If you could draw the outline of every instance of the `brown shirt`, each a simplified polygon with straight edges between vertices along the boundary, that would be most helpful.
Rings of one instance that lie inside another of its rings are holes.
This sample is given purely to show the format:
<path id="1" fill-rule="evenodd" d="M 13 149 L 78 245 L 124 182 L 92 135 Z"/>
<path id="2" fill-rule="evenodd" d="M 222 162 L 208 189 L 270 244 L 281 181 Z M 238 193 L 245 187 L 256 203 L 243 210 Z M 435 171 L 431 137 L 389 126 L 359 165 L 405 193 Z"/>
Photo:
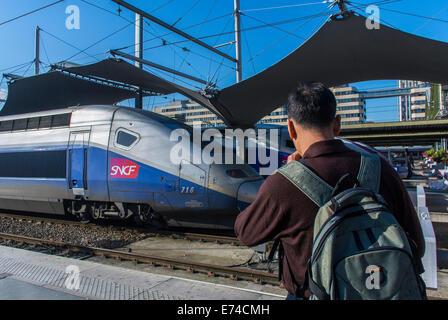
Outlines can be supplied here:
<path id="1" fill-rule="evenodd" d="M 286 289 L 297 296 L 308 296 L 309 292 L 300 292 L 300 285 L 303 284 L 307 261 L 310 257 L 312 248 L 314 220 L 319 208 L 295 186 L 279 173 L 275 173 L 266 179 L 259 191 L 256 200 L 245 210 L 238 215 L 235 225 L 235 232 L 239 239 L 247 246 L 253 246 L 276 239 L 280 239 L 284 249 L 282 280 Z M 346 147 L 342 141 L 334 139 L 315 143 L 305 152 L 304 157 L 308 166 L 312 168 L 318 175 L 333 187 L 344 174 L 350 173 L 356 177 L 358 173 L 361 157 L 359 153 Z M 402 180 L 386 160 L 381 157 L 381 177 L 379 193 L 383 196 L 398 222 L 416 243 L 418 247 L 418 253 L 423 256 L 425 248 L 423 236 L 417 215 Z"/>

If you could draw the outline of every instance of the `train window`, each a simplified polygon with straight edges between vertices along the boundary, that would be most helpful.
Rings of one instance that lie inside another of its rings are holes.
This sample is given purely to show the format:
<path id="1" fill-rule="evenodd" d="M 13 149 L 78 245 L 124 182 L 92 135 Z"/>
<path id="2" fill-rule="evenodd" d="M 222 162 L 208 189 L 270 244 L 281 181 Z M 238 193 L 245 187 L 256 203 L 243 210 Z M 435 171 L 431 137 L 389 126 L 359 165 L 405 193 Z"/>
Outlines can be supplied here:
<path id="1" fill-rule="evenodd" d="M 139 135 L 128 130 L 123 129 L 119 129 L 116 134 L 115 141 L 116 146 L 126 149 L 130 149 L 131 148 L 137 143 L 139 139 Z"/>
<path id="2" fill-rule="evenodd" d="M 46 128 L 50 128 L 51 126 L 51 124 L 52 116 L 42 116 L 44 117 L 40 117 L 39 129 Z"/>
<path id="3" fill-rule="evenodd" d="M 60 127 L 69 126 L 71 117 L 71 113 L 65 113 L 67 114 L 63 114 L 55 115 L 53 116 L 52 127 Z"/>
<path id="4" fill-rule="evenodd" d="M 33 118 L 29 118 L 28 121 L 27 129 L 29 130 L 32 129 L 38 129 L 39 125 L 39 117 L 35 117 Z"/>
<path id="5" fill-rule="evenodd" d="M 13 131 L 24 130 L 26 130 L 27 126 L 28 119 L 18 119 L 13 121 Z"/>
<path id="6" fill-rule="evenodd" d="M 12 129 L 13 123 L 13 121 L 4 121 L 0 122 L 0 132 L 9 131 L 13 130 Z"/>

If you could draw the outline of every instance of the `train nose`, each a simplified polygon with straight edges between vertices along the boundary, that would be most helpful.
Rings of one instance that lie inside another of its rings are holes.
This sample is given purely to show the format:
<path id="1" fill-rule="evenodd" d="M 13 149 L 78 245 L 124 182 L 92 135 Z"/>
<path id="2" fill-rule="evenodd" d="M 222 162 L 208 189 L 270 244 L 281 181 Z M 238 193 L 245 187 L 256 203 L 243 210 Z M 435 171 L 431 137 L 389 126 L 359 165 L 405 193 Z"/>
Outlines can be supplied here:
<path id="1" fill-rule="evenodd" d="M 260 179 L 260 180 L 245 182 L 241 184 L 238 190 L 238 195 L 237 199 L 238 205 L 238 209 L 241 211 L 245 209 L 248 206 L 255 200 L 259 190 L 262 184 L 265 180 L 264 179 Z"/>

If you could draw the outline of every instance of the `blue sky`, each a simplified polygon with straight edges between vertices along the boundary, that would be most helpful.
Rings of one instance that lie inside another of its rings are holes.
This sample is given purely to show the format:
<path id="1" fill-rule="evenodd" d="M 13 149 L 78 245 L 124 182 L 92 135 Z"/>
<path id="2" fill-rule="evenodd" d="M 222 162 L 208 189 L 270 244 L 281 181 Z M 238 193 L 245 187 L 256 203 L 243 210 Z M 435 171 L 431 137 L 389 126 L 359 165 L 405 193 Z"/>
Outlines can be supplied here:
<path id="1" fill-rule="evenodd" d="M 49 70 L 47 65 L 68 59 L 76 63 L 92 63 L 108 57 L 107 50 L 121 48 L 124 52 L 132 53 L 134 37 L 134 14 L 123 8 L 119 17 L 117 11 L 118 6 L 110 0 L 67 0 L 48 8 L 8 23 L 3 22 L 56 1 L 52 0 L 0 0 L 0 73 L 13 72 L 20 75 L 32 75 L 35 68 L 29 64 L 34 58 L 34 34 L 36 25 L 42 28 L 41 57 L 43 71 Z M 318 0 L 279 0 L 275 1 L 259 0 L 241 0 L 242 29 L 289 20 L 293 22 L 278 25 L 277 28 L 267 27 L 243 32 L 242 42 L 243 50 L 243 77 L 247 78 L 277 62 L 295 49 L 325 21 L 324 14 L 312 20 L 302 20 L 298 18 L 321 13 L 328 15 L 328 4 Z M 128 0 L 131 4 L 148 12 L 196 37 L 201 37 L 225 33 L 220 36 L 209 37 L 202 40 L 211 45 L 223 44 L 233 40 L 233 0 Z M 145 27 L 145 45 L 144 58 L 149 60 L 201 78 L 215 80 L 221 89 L 235 83 L 234 64 L 190 42 L 180 42 L 184 39 L 150 22 Z M 448 29 L 446 23 L 388 11 L 393 10 L 441 19 L 448 20 L 448 4 L 446 0 L 400 0 L 381 4 L 381 19 L 401 30 L 437 40 L 448 42 Z M 367 118 L 374 121 L 392 121 L 398 119 L 396 98 L 367 101 Z M 68 16 L 65 11 L 71 4 L 80 8 L 80 30 L 68 30 L 65 23 Z M 360 89 L 373 89 L 396 86 L 396 81 L 371 81 L 355 84 Z M 151 69 L 147 70 L 184 85 L 198 85 Z M 144 102 L 146 108 L 165 103 L 165 99 L 147 98 Z M 234 57 L 235 51 L 234 46 L 230 45 L 219 49 Z M 362 5 L 387 1 L 377 1 L 355 0 Z M 179 42 L 174 45 L 162 45 L 162 38 L 166 43 Z M 280 7 L 276 9 L 257 10 L 270 7 Z M 0 88 L 5 89 L 7 84 L 3 81 Z M 207 20 L 214 20 L 205 24 L 200 24 Z"/>

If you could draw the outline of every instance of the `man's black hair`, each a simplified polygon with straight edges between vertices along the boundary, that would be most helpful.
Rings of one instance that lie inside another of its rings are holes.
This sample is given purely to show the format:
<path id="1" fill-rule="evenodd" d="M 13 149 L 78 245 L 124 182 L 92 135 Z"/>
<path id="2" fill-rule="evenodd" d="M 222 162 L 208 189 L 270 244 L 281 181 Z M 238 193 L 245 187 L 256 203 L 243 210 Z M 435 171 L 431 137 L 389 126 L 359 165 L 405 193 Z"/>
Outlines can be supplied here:
<path id="1" fill-rule="evenodd" d="M 294 120 L 298 124 L 306 128 L 323 128 L 329 126 L 336 116 L 336 99 L 332 91 L 323 84 L 319 82 L 310 82 L 308 83 L 300 83 L 293 93 L 289 95 L 287 107 L 287 113 L 289 118 Z"/>

